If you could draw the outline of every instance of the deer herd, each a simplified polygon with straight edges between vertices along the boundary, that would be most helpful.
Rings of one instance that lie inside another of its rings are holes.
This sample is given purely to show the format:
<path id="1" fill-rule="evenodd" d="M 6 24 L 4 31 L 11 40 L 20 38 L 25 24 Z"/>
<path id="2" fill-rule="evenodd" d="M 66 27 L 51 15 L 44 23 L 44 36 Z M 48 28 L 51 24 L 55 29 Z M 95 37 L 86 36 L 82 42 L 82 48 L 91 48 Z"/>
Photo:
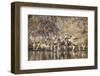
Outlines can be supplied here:
<path id="1" fill-rule="evenodd" d="M 32 49 L 31 51 L 29 49 L 29 52 L 31 52 L 31 53 L 31 55 L 29 59 L 30 60 L 49 60 L 62 59 L 66 59 L 81 58 L 86 58 L 87 56 L 86 51 L 87 53 L 87 45 L 84 43 L 80 44 L 80 45 L 78 44 L 76 39 L 75 37 L 70 35 L 69 38 L 66 34 L 64 37 L 59 36 L 47 37 L 44 38 L 40 40 L 36 41 L 36 40 L 31 38 L 32 40 Z"/>

